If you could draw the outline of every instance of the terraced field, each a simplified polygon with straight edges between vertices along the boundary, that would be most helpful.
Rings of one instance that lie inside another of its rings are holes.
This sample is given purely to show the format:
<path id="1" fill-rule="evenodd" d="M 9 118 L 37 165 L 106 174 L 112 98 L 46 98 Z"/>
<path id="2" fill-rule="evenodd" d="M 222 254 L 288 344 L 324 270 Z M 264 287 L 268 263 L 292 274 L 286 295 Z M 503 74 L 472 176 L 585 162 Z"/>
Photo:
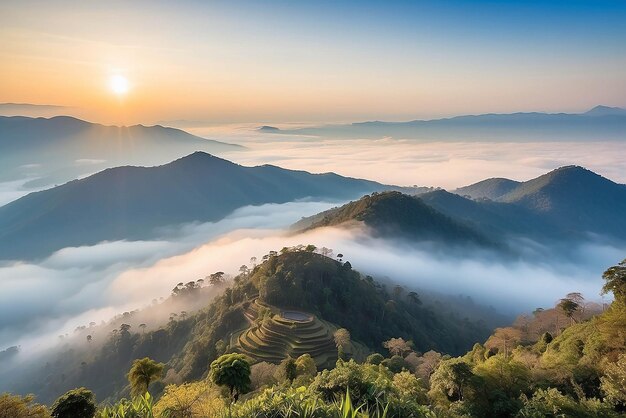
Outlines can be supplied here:
<path id="1" fill-rule="evenodd" d="M 319 369 L 333 366 L 337 359 L 337 351 L 333 337 L 336 327 L 331 324 L 321 320 L 313 315 L 300 312 L 289 311 L 283 316 L 278 308 L 267 305 L 263 305 L 256 301 L 247 309 L 245 314 L 251 323 L 251 327 L 232 337 L 237 350 L 257 361 L 265 361 L 273 363 L 279 363 L 288 356 L 296 358 L 303 354 L 307 353 L 311 355 Z M 265 320 L 256 320 L 263 314 Z M 294 319 L 284 317 L 288 316 Z"/>

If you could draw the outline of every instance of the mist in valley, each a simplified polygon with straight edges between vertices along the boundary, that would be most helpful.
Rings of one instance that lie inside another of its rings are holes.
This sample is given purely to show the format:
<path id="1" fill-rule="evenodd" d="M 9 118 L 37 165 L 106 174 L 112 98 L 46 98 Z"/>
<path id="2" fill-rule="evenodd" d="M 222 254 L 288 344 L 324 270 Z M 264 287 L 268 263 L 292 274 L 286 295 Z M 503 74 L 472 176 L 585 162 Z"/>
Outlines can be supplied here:
<path id="1" fill-rule="evenodd" d="M 363 274 L 372 276 L 390 288 L 400 285 L 408 291 L 418 291 L 426 305 L 444 306 L 451 312 L 482 321 L 492 328 L 511 321 L 516 315 L 542 307 L 550 307 L 568 292 L 579 292 L 592 301 L 600 301 L 601 275 L 605 268 L 620 259 L 626 249 L 599 242 L 582 242 L 560 249 L 528 241 L 510 242 L 509 246 L 517 249 L 515 254 L 472 247 L 452 247 L 429 243 L 411 243 L 407 241 L 375 238 L 366 227 L 336 228 L 327 227 L 296 234 L 288 226 L 301 218 L 335 206 L 341 202 L 294 202 L 285 204 L 242 208 L 218 223 L 190 224 L 164 229 L 161 240 L 129 242 L 125 241 L 101 243 L 95 246 L 63 249 L 39 263 L 12 262 L 0 267 L 0 278 L 4 285 L 0 299 L 0 339 L 3 349 L 19 345 L 19 352 L 0 357 L 0 372 L 10 373 L 14 366 L 27 362 L 35 370 L 57 350 L 93 348 L 107 339 L 110 332 L 122 323 L 129 323 L 137 333 L 142 322 L 152 330 L 166 324 L 172 314 L 184 311 L 189 315 L 208 304 L 218 289 L 204 288 L 204 297 L 173 303 L 168 297 L 177 284 L 201 279 L 221 270 L 230 278 L 238 274 L 241 265 L 250 265 L 250 259 L 285 247 L 310 244 L 331 249 Z M 6 390 L 18 383 L 5 380 Z M 87 333 L 93 340 L 86 342 Z"/>

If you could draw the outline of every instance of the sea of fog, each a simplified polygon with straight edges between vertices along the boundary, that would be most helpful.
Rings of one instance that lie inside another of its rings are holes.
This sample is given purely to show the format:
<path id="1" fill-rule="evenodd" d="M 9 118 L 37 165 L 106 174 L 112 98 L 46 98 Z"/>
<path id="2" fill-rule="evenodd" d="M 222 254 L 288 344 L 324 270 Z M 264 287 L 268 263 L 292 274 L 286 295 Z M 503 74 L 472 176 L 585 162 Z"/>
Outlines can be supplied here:
<path id="1" fill-rule="evenodd" d="M 372 238 L 363 230 L 323 229 L 296 236 L 286 233 L 285 229 L 303 216 L 310 216 L 341 202 L 304 202 L 241 208 L 220 222 L 179 226 L 163 229 L 158 240 L 131 242 L 104 242 L 94 246 L 62 249 L 39 263 L 16 261 L 0 265 L 0 350 L 11 345 L 41 346 L 57 335 L 72 331 L 76 326 L 109 318 L 121 312 L 142 307 L 156 297 L 167 296 L 175 283 L 198 279 L 217 270 L 233 274 L 251 258 L 286 246 L 312 243 L 342 252 L 355 268 L 367 274 L 396 281 L 410 287 L 428 289 L 450 294 L 464 294 L 511 314 L 551 305 L 567 292 L 580 291 L 590 299 L 599 298 L 602 271 L 622 259 L 626 250 L 592 242 L 580 243 L 563 252 L 531 242 L 511 243 L 524 257 L 514 258 L 477 250 L 447 251 Z M 582 165 L 616 181 L 626 182 L 626 144 L 617 142 L 531 143 L 430 142 L 384 138 L 377 140 L 345 140 L 259 133 L 253 125 L 212 127 L 197 127 L 189 131 L 209 138 L 246 145 L 247 150 L 220 156 L 245 165 L 272 164 L 287 168 L 339 174 L 376 180 L 387 184 L 441 186 L 450 189 L 490 177 L 505 177 L 524 181 L 562 165 L 575 164 Z M 0 206 L 29 192 L 24 186 L 28 178 L 0 184 Z"/>
<path id="2" fill-rule="evenodd" d="M 323 228 L 295 236 L 286 229 L 300 218 L 335 206 L 338 202 L 294 202 L 241 208 L 225 219 L 215 223 L 189 224 L 163 231 L 160 240 L 106 242 L 93 246 L 62 249 L 39 263 L 13 262 L 0 266 L 0 349 L 19 344 L 23 349 L 41 347 L 55 340 L 57 335 L 72 332 L 77 326 L 108 319 L 117 314 L 146 306 L 155 298 L 166 297 L 177 283 L 196 280 L 216 271 L 237 275 L 240 266 L 271 251 L 287 246 L 311 243 L 319 247 L 325 246 L 343 254 L 355 269 L 381 279 L 388 279 L 416 290 L 430 290 L 446 294 L 471 296 L 476 302 L 494 307 L 502 313 L 515 314 L 551 305 L 568 292 L 580 292 L 592 300 L 598 300 L 603 269 L 622 259 L 626 248 L 616 248 L 591 242 L 581 243 L 564 253 L 529 242 L 513 243 L 526 254 L 522 257 L 511 257 L 483 250 L 469 248 L 452 250 L 408 244 L 402 241 L 372 238 L 364 228 Z"/>

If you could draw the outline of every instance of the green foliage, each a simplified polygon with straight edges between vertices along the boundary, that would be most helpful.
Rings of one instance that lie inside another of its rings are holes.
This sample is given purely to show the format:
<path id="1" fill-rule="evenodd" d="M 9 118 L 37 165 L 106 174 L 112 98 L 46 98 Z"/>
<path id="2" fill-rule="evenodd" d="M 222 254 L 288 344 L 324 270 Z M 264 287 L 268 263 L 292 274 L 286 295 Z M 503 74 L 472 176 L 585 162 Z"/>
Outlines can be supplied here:
<path id="1" fill-rule="evenodd" d="M 90 418 L 94 417 L 96 411 L 95 398 L 93 392 L 84 388 L 77 388 L 67 392 L 56 400 L 52 407 L 52 412 L 51 414 L 53 418 Z"/>
<path id="2" fill-rule="evenodd" d="M 299 376 L 305 375 L 313 377 L 317 374 L 317 368 L 315 363 L 311 355 L 307 353 L 302 355 L 296 359 L 295 363 L 298 377 Z"/>
<path id="3" fill-rule="evenodd" d="M 213 417 L 225 407 L 224 402 L 219 395 L 219 389 L 205 380 L 188 383 L 178 385 L 168 385 L 163 395 L 154 406 L 153 412 L 156 417 L 173 418 L 182 418 Z"/>
<path id="4" fill-rule="evenodd" d="M 281 380 L 291 382 L 298 376 L 297 370 L 297 365 L 295 360 L 291 357 L 286 357 L 281 363 L 279 367 L 278 372 Z"/>
<path id="5" fill-rule="evenodd" d="M 258 291 L 260 300 L 271 305 L 308 311 L 327 321 L 349 330 L 352 340 L 361 342 L 370 347 L 380 347 L 383 342 L 395 337 L 415 341 L 417 350 L 436 349 L 456 354 L 463 352 L 477 339 L 485 337 L 481 326 L 465 321 L 439 315 L 430 308 L 416 303 L 402 296 L 398 301 L 382 286 L 370 278 L 364 277 L 344 264 L 319 254 L 302 251 L 288 251 L 280 255 L 271 256 L 250 275 L 249 280 Z M 251 289 L 247 294 L 254 294 Z"/>
<path id="6" fill-rule="evenodd" d="M 250 366 L 244 355 L 234 353 L 221 356 L 210 364 L 211 380 L 217 385 L 228 387 L 231 398 L 236 401 L 239 395 L 245 393 L 250 390 L 251 381 L 250 376 L 251 373 Z"/>
<path id="7" fill-rule="evenodd" d="M 447 360 L 443 360 L 439 365 L 433 374 L 430 381 L 431 388 L 429 394 L 434 400 L 444 404 L 450 402 L 463 401 L 466 390 L 475 376 L 470 365 L 461 359 L 454 358 Z"/>
<path id="8" fill-rule="evenodd" d="M 610 418 L 619 416 L 610 406 L 594 399 L 590 400 L 586 399 L 582 399 L 578 402 L 571 397 L 562 394 L 555 388 L 550 388 L 546 390 L 540 388 L 535 392 L 531 399 L 527 399 L 517 416 L 521 418 L 559 418 L 563 417 L 572 418 Z"/>
<path id="9" fill-rule="evenodd" d="M 7 393 L 2 393 L 0 396 L 0 418 L 50 418 L 50 413 L 45 406 L 33 402 L 35 397 L 32 395 L 20 396 Z"/>
<path id="10" fill-rule="evenodd" d="M 410 366 L 404 359 L 404 358 L 398 355 L 394 355 L 389 359 L 383 360 L 381 364 L 388 368 L 388 369 L 394 373 L 398 373 L 404 370 L 409 370 Z"/>
<path id="11" fill-rule="evenodd" d="M 384 359 L 385 359 L 384 356 L 379 353 L 373 353 L 367 357 L 366 363 L 374 365 L 378 365 L 381 364 Z"/>
<path id="12" fill-rule="evenodd" d="M 145 395 L 135 397 L 132 401 L 125 399 L 123 399 L 114 405 L 108 405 L 103 408 L 97 413 L 96 418 L 153 418 L 156 416 L 153 411 L 153 399 L 151 395 L 146 392 Z M 165 418 L 178 418 L 173 416 L 162 417 Z"/>
<path id="13" fill-rule="evenodd" d="M 148 391 L 150 384 L 161 379 L 163 374 L 164 367 L 164 363 L 158 363 L 147 357 L 135 360 L 127 376 L 131 387 L 131 392 L 136 395 L 144 394 Z"/>
<path id="14" fill-rule="evenodd" d="M 603 293 L 613 292 L 616 302 L 626 305 L 626 258 L 617 265 L 609 268 L 603 274 L 603 278 L 605 283 L 602 289 Z"/>
<path id="15" fill-rule="evenodd" d="M 624 410 L 626 410 L 626 354 L 621 354 L 618 361 L 615 363 L 611 363 L 606 366 L 605 374 L 601 379 L 601 387 L 608 401 L 620 406 Z"/>

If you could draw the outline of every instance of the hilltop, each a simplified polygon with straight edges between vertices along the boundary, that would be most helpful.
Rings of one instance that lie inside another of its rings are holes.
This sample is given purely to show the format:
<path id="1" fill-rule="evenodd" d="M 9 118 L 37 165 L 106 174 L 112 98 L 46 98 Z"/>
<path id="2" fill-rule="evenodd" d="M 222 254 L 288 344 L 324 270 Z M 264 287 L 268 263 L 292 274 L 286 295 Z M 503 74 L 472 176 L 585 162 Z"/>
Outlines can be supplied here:
<path id="1" fill-rule="evenodd" d="M 348 329 L 358 350 L 380 351 L 383 341 L 396 336 L 415 342 L 416 349 L 423 351 L 434 349 L 456 354 L 466 351 L 474 341 L 486 338 L 489 332 L 485 326 L 459 317 L 450 312 L 435 311 L 417 294 L 398 288 L 390 290 L 370 277 L 353 270 L 348 262 L 341 262 L 314 252 L 313 247 L 302 247 L 268 253 L 263 262 L 240 274 L 208 306 L 196 313 L 190 313 L 185 317 L 174 317 L 163 327 L 142 332 L 130 327 L 112 332 L 106 340 L 93 345 L 81 339 L 80 343 L 67 343 L 60 354 L 47 359 L 46 375 L 64 373 L 64 380 L 41 379 L 42 370 L 36 367 L 14 384 L 21 392 L 36 392 L 42 400 L 50 400 L 72 387 L 87 386 L 97 392 L 99 400 L 122 395 L 127 391 L 125 373 L 133 359 L 149 356 L 167 365 L 169 381 L 179 382 L 206 377 L 209 363 L 224 352 L 238 351 L 237 337 L 242 331 L 255 326 L 245 314 L 255 306 L 272 306 L 278 309 L 293 309 L 315 315 L 315 323 L 306 326 L 296 337 L 312 332 L 315 337 L 308 343 L 319 346 L 321 355 L 334 356 L 332 339 L 327 332 L 342 327 Z M 296 344 L 293 349 L 317 352 L 314 346 L 302 345 L 277 328 L 281 324 L 269 325 L 274 337 L 270 338 L 261 333 L 252 338 L 261 338 L 260 344 L 269 345 L 267 353 L 285 353 L 285 343 Z M 279 363 L 281 358 L 275 354 L 265 359 Z M 280 343 L 276 339 L 277 330 L 281 336 Z M 320 367 L 325 364 L 320 356 Z"/>
<path id="2" fill-rule="evenodd" d="M 391 192 L 374 193 L 340 207 L 323 212 L 310 218 L 306 218 L 298 222 L 292 228 L 296 230 L 305 230 L 328 226 L 348 226 L 354 223 L 362 223 L 371 229 L 375 236 L 398 238 L 403 238 L 414 241 L 437 241 L 451 243 L 464 243 L 489 244 L 489 240 L 480 233 L 440 212 L 428 205 L 418 198 L 397 192 Z"/>

